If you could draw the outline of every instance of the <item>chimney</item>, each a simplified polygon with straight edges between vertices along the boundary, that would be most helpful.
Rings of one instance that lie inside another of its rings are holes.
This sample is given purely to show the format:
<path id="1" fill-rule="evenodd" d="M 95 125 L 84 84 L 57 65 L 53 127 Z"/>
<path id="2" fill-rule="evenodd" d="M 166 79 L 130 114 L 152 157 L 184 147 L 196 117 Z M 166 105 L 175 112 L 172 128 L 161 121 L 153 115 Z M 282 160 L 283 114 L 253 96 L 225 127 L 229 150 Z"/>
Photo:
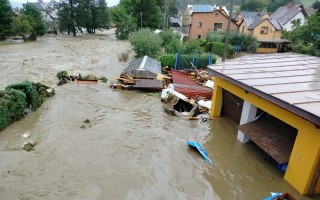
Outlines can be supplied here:
<path id="1" fill-rule="evenodd" d="M 287 7 L 289 9 L 293 7 L 293 3 L 292 2 L 288 2 Z"/>
<path id="2" fill-rule="evenodd" d="M 221 11 L 222 10 L 222 6 L 220 6 L 217 8 Z"/>

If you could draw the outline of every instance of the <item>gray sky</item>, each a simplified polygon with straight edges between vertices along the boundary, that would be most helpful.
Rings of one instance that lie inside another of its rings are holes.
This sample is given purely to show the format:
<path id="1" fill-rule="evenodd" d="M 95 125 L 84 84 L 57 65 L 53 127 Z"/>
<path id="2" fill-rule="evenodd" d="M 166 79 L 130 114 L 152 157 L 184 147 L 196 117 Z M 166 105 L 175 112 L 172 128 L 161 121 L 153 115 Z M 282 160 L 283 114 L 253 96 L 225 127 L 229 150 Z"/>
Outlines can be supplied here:
<path id="1" fill-rule="evenodd" d="M 114 5 L 118 4 L 120 0 L 106 0 L 108 7 L 114 6 Z M 27 1 L 30 2 L 37 2 L 37 0 L 10 0 L 11 2 L 15 2 L 26 3 Z M 48 2 L 51 0 L 43 0 L 43 2 Z"/>

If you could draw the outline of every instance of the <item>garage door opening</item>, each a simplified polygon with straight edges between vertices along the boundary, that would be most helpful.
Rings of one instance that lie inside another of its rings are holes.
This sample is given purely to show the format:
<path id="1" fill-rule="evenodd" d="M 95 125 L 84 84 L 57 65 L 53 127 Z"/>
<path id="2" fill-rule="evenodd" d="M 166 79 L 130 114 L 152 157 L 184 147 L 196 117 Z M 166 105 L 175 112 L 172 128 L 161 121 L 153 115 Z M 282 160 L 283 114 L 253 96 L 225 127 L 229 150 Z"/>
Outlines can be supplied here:
<path id="1" fill-rule="evenodd" d="M 277 164 L 281 171 L 285 171 L 288 164 L 293 147 L 297 134 L 298 130 L 293 127 L 270 115 L 267 115 L 256 120 L 239 126 L 239 130 L 243 132 L 253 142 L 268 154 L 271 158 L 275 160 Z"/>

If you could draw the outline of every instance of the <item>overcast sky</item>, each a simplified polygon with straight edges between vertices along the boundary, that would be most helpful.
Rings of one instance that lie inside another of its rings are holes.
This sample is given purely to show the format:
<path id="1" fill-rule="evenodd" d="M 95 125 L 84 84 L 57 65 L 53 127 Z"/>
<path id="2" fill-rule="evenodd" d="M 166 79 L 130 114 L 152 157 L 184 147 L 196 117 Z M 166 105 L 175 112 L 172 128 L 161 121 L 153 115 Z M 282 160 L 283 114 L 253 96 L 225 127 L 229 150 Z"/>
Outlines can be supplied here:
<path id="1" fill-rule="evenodd" d="M 106 0 L 108 7 L 114 6 L 114 5 L 118 4 L 120 0 Z M 11 2 L 15 2 L 26 3 L 27 1 L 30 2 L 36 2 L 39 0 L 10 0 Z M 48 2 L 51 0 L 43 0 L 43 2 Z"/>

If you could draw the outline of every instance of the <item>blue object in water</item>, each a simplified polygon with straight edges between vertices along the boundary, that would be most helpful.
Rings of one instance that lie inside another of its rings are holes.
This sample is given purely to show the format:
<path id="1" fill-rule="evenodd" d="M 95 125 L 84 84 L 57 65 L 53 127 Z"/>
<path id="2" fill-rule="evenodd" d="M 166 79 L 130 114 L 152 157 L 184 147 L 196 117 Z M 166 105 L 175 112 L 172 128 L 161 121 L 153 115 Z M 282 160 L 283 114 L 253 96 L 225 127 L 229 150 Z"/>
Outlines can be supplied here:
<path id="1" fill-rule="evenodd" d="M 187 144 L 191 147 L 196 148 L 202 156 L 207 162 L 212 163 L 212 161 L 208 158 L 207 153 L 202 146 L 202 145 L 196 142 L 190 141 L 188 141 Z"/>
<path id="2" fill-rule="evenodd" d="M 275 198 L 280 196 L 281 195 L 283 194 L 281 193 L 272 193 L 272 196 L 267 197 L 262 200 L 271 200 Z"/>

